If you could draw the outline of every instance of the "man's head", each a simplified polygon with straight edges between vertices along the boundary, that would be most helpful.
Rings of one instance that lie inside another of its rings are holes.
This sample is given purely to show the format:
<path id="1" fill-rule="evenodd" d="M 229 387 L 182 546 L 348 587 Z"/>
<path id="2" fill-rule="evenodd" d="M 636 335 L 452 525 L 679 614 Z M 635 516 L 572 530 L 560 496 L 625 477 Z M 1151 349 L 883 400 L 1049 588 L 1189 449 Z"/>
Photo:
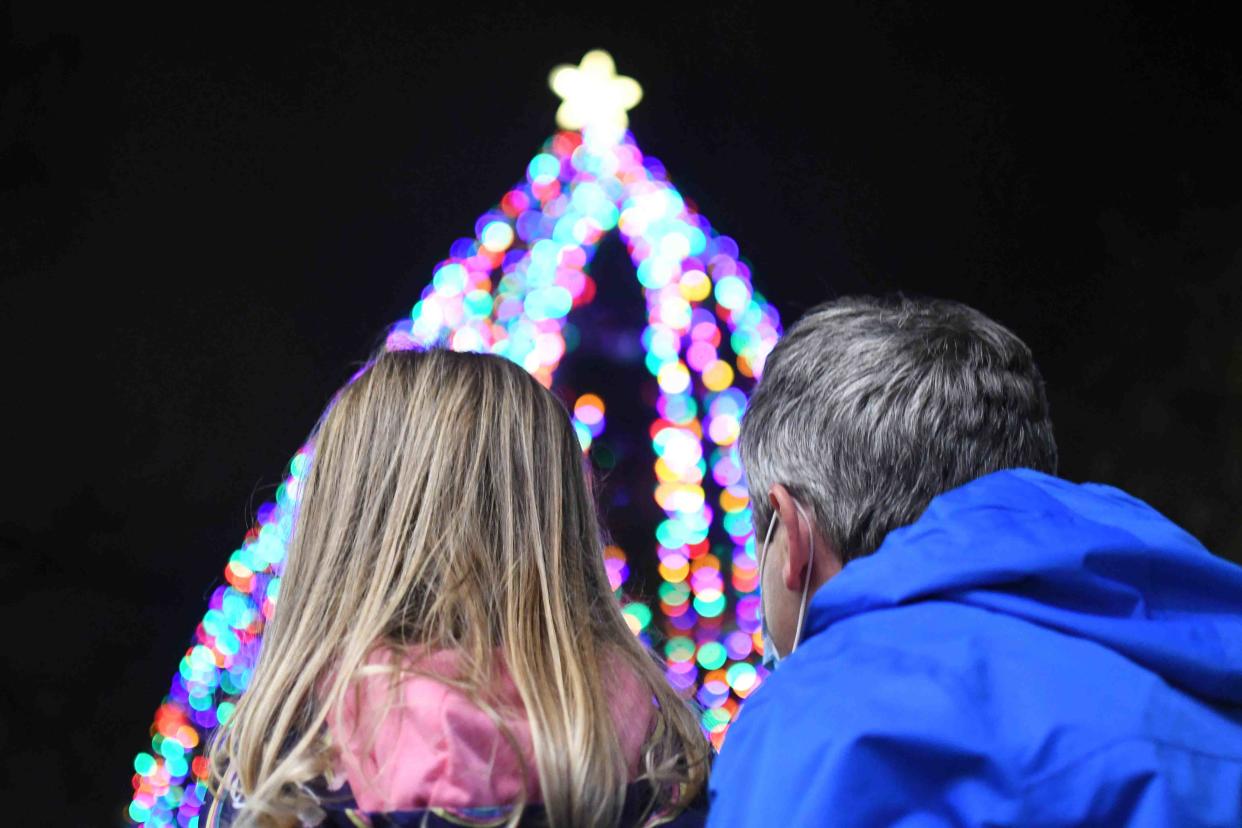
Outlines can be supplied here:
<path id="1" fill-rule="evenodd" d="M 772 633 L 782 652 L 790 651 L 799 600 L 809 567 L 811 592 L 849 561 L 875 551 L 889 531 L 914 522 L 936 495 L 999 469 L 1022 467 L 1055 473 L 1057 454 L 1042 379 L 1027 346 L 1009 330 L 967 306 L 948 301 L 862 298 L 839 299 L 817 307 L 795 324 L 771 352 L 743 420 L 740 445 L 754 511 L 756 532 L 762 540 L 774 513 L 778 521 L 762 585 Z"/>

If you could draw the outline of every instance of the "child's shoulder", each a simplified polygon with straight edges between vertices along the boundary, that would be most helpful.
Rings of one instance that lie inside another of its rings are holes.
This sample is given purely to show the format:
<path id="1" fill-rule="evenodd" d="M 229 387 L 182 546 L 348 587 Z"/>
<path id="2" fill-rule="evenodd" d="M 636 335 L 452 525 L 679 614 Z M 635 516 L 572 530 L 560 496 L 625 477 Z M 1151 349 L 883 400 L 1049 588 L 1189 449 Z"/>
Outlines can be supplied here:
<path id="1" fill-rule="evenodd" d="M 460 811 L 520 800 L 539 801 L 540 783 L 529 718 L 516 684 L 498 657 L 491 686 L 484 689 L 485 702 L 458 686 L 460 660 L 452 652 L 398 654 L 389 652 L 373 655 L 346 696 L 342 709 L 329 715 L 329 737 L 336 751 L 339 775 L 348 781 L 362 810 L 384 812 L 433 807 Z M 642 751 L 655 716 L 652 694 L 639 675 L 612 657 L 603 667 L 617 734 L 632 777 L 636 777 Z"/>

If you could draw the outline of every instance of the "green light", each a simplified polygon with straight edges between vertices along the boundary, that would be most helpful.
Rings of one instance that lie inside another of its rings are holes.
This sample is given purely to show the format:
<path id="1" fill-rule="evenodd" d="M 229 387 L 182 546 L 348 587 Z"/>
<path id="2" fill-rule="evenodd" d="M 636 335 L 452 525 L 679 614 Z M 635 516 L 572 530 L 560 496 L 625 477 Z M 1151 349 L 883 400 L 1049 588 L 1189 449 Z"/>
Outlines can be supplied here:
<path id="1" fill-rule="evenodd" d="M 662 582 L 658 589 L 658 594 L 661 601 L 671 606 L 679 606 L 689 600 L 690 592 L 689 586 L 683 582 L 676 583 L 668 582 Z"/>
<path id="2" fill-rule="evenodd" d="M 755 668 L 747 662 L 737 662 L 729 667 L 726 673 L 726 679 L 729 685 L 736 690 L 745 691 L 752 688 L 757 678 Z"/>
<path id="3" fill-rule="evenodd" d="M 704 711 L 701 717 L 701 721 L 704 728 L 711 732 L 715 732 L 727 725 L 731 717 L 727 708 L 720 707 L 718 708 L 711 708 Z"/>
<path id="4" fill-rule="evenodd" d="M 695 646 L 693 641 L 689 638 L 682 636 L 677 636 L 669 639 L 665 645 L 665 654 L 668 659 L 675 662 L 684 662 L 692 660 L 694 656 Z"/>
<path id="5" fill-rule="evenodd" d="M 463 306 L 466 314 L 472 318 L 480 319 L 485 318 L 492 313 L 493 305 L 493 300 L 490 294 L 481 290 L 472 290 L 464 297 Z"/>
<path id="6" fill-rule="evenodd" d="M 705 642 L 699 649 L 697 659 L 699 664 L 704 668 L 710 670 L 718 669 L 724 664 L 727 659 L 727 652 L 724 646 L 718 642 Z"/>
<path id="7" fill-rule="evenodd" d="M 723 594 L 714 599 L 707 602 L 697 596 L 693 602 L 695 611 L 701 616 L 707 618 L 713 618 L 722 614 L 726 606 L 726 600 Z"/>
<path id="8" fill-rule="evenodd" d="M 156 759 L 146 752 L 137 754 L 134 761 L 134 768 L 140 775 L 147 776 L 151 774 L 157 767 Z"/>
<path id="9" fill-rule="evenodd" d="M 546 184 L 556 179 L 560 175 L 561 163 L 556 156 L 544 152 L 534 157 L 528 166 L 528 174 L 532 183 Z"/>
<path id="10" fill-rule="evenodd" d="M 687 543 L 684 527 L 679 523 L 673 520 L 666 519 L 659 524 L 656 531 L 657 541 L 663 546 L 670 549 L 675 549 Z"/>
<path id="11" fill-rule="evenodd" d="M 167 768 L 169 773 L 172 778 L 182 778 L 189 772 L 188 764 L 183 756 L 168 757 Z M 176 801 L 180 799 L 181 793 L 180 789 L 172 788 L 169 792 L 170 795 L 175 795 Z"/>
<path id="12" fill-rule="evenodd" d="M 750 300 L 750 289 L 741 279 L 735 276 L 726 276 L 716 283 L 715 290 L 715 296 L 718 303 L 725 308 L 736 311 L 744 309 Z"/>
<path id="13" fill-rule="evenodd" d="M 645 605 L 640 603 L 632 603 L 623 608 L 623 612 L 627 615 L 635 619 L 638 624 L 639 629 L 645 629 L 650 625 L 652 618 L 651 610 Z"/>

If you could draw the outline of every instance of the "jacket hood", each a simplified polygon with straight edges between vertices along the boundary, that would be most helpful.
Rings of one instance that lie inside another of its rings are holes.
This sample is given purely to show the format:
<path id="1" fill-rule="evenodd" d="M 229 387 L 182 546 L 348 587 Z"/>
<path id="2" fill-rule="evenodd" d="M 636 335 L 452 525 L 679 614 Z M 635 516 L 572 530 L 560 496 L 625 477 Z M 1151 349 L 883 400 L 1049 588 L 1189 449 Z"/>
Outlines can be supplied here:
<path id="1" fill-rule="evenodd" d="M 813 597 L 805 633 L 807 637 L 858 614 L 925 600 L 948 601 L 985 608 L 1100 644 L 1158 674 L 1168 682 L 1207 699 L 1242 705 L 1242 568 L 1212 555 L 1197 540 L 1141 501 L 1115 488 L 1094 484 L 1074 484 L 1035 471 L 1022 469 L 993 473 L 935 498 L 917 522 L 892 532 L 874 554 L 852 562 Z"/>

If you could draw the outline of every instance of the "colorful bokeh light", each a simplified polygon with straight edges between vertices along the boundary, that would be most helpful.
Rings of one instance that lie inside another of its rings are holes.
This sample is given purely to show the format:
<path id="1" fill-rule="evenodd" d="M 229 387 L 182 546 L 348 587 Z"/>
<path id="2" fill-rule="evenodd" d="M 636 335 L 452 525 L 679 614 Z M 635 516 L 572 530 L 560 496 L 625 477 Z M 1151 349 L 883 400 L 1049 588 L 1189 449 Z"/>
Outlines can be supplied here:
<path id="1" fill-rule="evenodd" d="M 526 176 L 474 225 L 474 235 L 454 242 L 409 315 L 391 327 L 385 344 L 390 350 L 438 346 L 504 355 L 553 388 L 557 368 L 578 339 L 572 312 L 596 298 L 590 263 L 604 234 L 620 232 L 646 299 L 646 326 L 641 335 L 645 364 L 659 389 L 650 429 L 654 498 L 664 514 L 652 540 L 661 580 L 651 605 L 624 596 L 630 567 L 623 549 L 607 546 L 604 565 L 631 629 L 663 654 L 669 682 L 702 705 L 702 728 L 718 746 L 740 703 L 761 681 L 755 537 L 736 444 L 747 393 L 782 330 L 776 311 L 754 287 L 734 240 L 718 234 L 669 181 L 660 162 L 643 154 L 628 131 L 585 129 L 555 133 L 527 166 Z M 230 716 L 235 698 L 246 689 L 255 665 L 263 628 L 274 609 L 295 508 L 313 448 L 308 444 L 296 453 L 273 502 L 267 503 L 225 567 L 225 583 L 215 590 L 153 725 L 151 749 L 135 758 L 130 820 L 146 826 L 195 826 L 207 790 L 203 746 L 210 731 Z M 605 432 L 607 406 L 601 391 L 573 397 L 573 425 L 585 453 Z"/>

